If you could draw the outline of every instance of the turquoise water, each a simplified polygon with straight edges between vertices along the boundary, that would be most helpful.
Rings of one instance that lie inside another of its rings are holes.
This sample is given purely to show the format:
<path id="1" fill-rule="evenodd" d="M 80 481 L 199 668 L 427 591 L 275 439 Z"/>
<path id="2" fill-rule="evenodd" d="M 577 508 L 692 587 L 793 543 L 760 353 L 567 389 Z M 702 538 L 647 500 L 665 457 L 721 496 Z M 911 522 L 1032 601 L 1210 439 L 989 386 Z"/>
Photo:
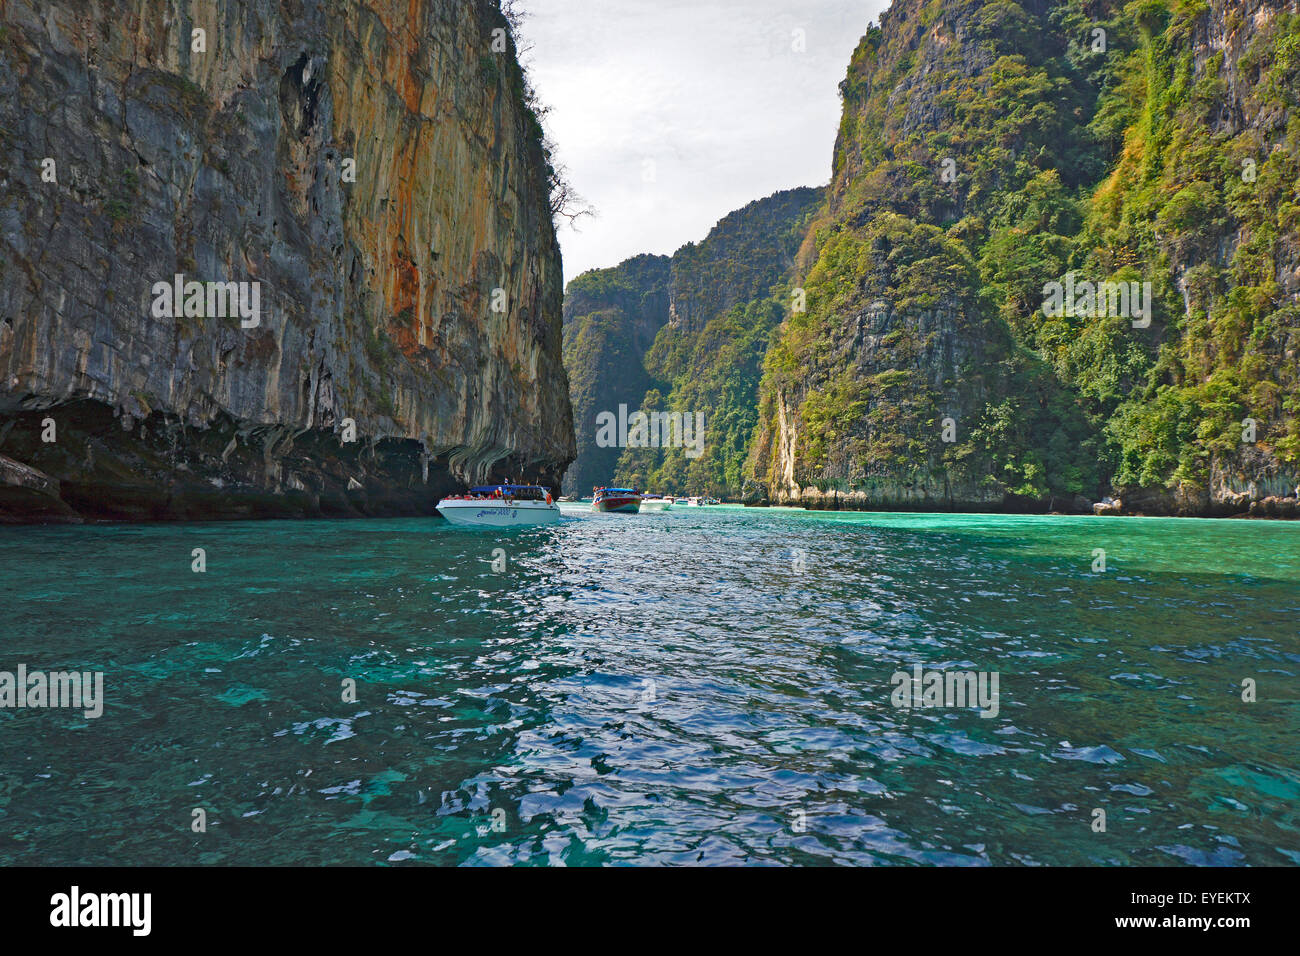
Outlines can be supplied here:
<path id="1" fill-rule="evenodd" d="M 70 710 L 0 710 L 0 863 L 301 864 L 1300 864 L 1300 525 L 1249 521 L 847 514 L 717 508 L 620 517 L 569 506 L 556 527 L 504 534 L 454 530 L 437 519 L 0 529 L 0 670 L 103 670 L 106 702 L 98 720 Z M 975 708 L 900 709 L 891 705 L 891 673 L 917 665 L 999 673 L 999 714 L 984 719 Z M 207 573 L 191 571 L 193 548 L 206 549 Z M 1242 679 L 1257 681 L 1258 702 L 1242 702 Z M 191 832 L 194 808 L 206 810 L 207 832 Z M 357 681 L 357 703 L 342 701 L 344 679 Z M 1106 549 L 1106 573 L 1092 572 L 1095 548 Z M 1092 832 L 1096 808 L 1106 811 L 1106 832 Z"/>

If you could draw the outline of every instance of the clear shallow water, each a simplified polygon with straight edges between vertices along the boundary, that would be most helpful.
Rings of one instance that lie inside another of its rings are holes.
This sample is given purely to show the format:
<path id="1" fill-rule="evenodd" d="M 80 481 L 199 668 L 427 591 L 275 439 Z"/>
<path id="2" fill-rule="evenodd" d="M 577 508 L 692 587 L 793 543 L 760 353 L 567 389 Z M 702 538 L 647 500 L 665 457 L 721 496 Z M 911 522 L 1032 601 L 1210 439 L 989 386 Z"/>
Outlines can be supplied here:
<path id="1" fill-rule="evenodd" d="M 106 705 L 97 721 L 66 710 L 0 710 L 0 863 L 325 864 L 1300 864 L 1300 525 L 1243 521 L 849 514 L 722 508 L 619 517 L 570 506 L 558 527 L 510 534 L 458 531 L 436 520 L 0 529 L 0 668 L 104 670 Z M 917 664 L 1000 673 L 1000 714 L 891 707 L 891 673 Z M 193 808 L 207 808 L 208 833 L 190 832 Z M 1258 681 L 1259 703 L 1241 702 L 1242 678 Z M 207 549 L 207 573 L 190 571 L 192 548 Z M 357 680 L 358 703 L 341 702 L 343 679 Z M 1092 574 L 1093 548 L 1107 550 L 1107 573 Z M 1107 833 L 1090 830 L 1095 807 L 1107 810 Z M 495 547 L 506 550 L 508 571 L 492 570 Z"/>

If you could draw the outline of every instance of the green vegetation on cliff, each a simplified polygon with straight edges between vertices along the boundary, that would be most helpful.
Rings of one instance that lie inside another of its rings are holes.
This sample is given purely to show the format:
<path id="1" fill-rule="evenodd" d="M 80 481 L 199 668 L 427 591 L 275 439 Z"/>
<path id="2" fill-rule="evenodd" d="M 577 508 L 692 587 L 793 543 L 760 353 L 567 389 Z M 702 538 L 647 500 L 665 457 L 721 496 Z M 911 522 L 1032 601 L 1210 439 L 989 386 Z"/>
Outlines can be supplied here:
<path id="1" fill-rule="evenodd" d="M 1067 38 L 1056 18 L 1032 16 L 1017 3 L 895 4 L 883 29 L 869 31 L 855 53 L 842 89 L 845 104 L 828 201 L 811 232 L 805 252 L 808 312 L 790 318 L 768 358 L 762 411 L 765 429 L 752 463 L 766 486 L 776 489 L 810 486 L 864 495 L 871 502 L 934 498 L 992 504 L 1008 495 L 1031 498 L 1097 492 L 1101 478 L 1084 411 L 1014 329 L 1034 321 L 999 307 L 1007 298 L 994 279 L 1023 283 L 1022 298 L 1036 310 L 1043 282 L 1060 274 L 1071 245 L 1063 235 L 1081 222 L 1076 206 L 1087 177 L 1103 171 L 1102 147 L 1082 124 L 1095 80 L 1070 60 Z M 783 430 L 794 437 L 793 459 L 773 452 Z"/>
<path id="2" fill-rule="evenodd" d="M 1148 3 L 1127 6 L 1124 13 L 1143 41 L 1123 65 L 1128 80 L 1103 98 L 1101 116 L 1123 117 L 1127 133 L 1117 167 L 1091 199 L 1076 261 L 1084 271 L 1132 271 L 1157 283 L 1157 306 L 1149 340 L 1140 352 L 1125 342 L 1126 332 L 1105 321 L 1086 320 L 1073 329 L 1058 321 L 1045 327 L 1039 338 L 1062 375 L 1090 398 L 1115 456 L 1115 483 L 1121 487 L 1171 487 L 1194 496 L 1212 485 L 1215 471 L 1257 480 L 1300 462 L 1300 302 L 1300 17 L 1270 4 Z M 1242 446 L 1242 421 L 1257 421 L 1257 444 Z M 1223 38 L 1223 44 L 1207 42 L 1207 33 Z"/>
<path id="3" fill-rule="evenodd" d="M 737 306 L 693 334 L 665 326 L 644 361 L 658 383 L 642 404 L 647 410 L 662 409 L 689 414 L 704 413 L 705 434 L 702 452 L 695 458 L 685 448 L 655 449 L 626 449 L 618 461 L 617 480 L 672 494 L 703 493 L 736 497 L 742 493 L 748 449 L 757 421 L 757 391 L 770 338 L 784 317 L 780 298 L 766 298 Z"/>
<path id="4" fill-rule="evenodd" d="M 575 278 L 567 288 L 565 352 L 575 413 L 579 455 L 565 488 L 587 494 L 592 486 L 613 481 L 674 493 L 740 494 L 744 479 L 744 464 L 757 418 L 757 392 L 764 356 L 790 302 L 786 281 L 821 192 L 803 187 L 777 193 L 724 217 L 703 241 L 685 245 L 671 257 L 636 257 L 613 269 L 596 270 Z M 601 411 L 616 413 L 621 403 L 631 412 L 659 410 L 704 415 L 705 431 L 702 455 L 687 454 L 687 448 L 598 448 L 594 416 Z"/>
<path id="5" fill-rule="evenodd" d="M 893 504 L 923 499 L 975 506 L 1145 487 L 1192 511 L 1240 485 L 1280 486 L 1292 481 L 1297 454 L 1297 155 L 1300 19 L 1277 2 L 1211 3 L 1188 0 L 927 3 L 899 0 L 859 45 L 842 88 L 845 105 L 828 202 L 812 227 L 802 258 L 809 310 L 785 323 L 767 359 L 760 410 L 763 426 L 750 465 L 777 498 L 813 488 L 860 495 L 864 503 Z M 1134 327 L 1131 314 L 1044 315 L 1044 287 L 1069 275 L 1095 283 L 1120 280 L 1151 283 L 1150 327 Z M 1259 421 L 1256 445 L 1240 441 L 1245 417 Z M 954 422 L 955 441 L 944 441 L 943 419 Z"/>
<path id="6" fill-rule="evenodd" d="M 1114 491 L 1152 511 L 1219 514 L 1295 486 L 1300 463 L 1300 16 L 1288 0 L 896 0 L 859 43 L 842 84 L 843 110 L 830 183 L 821 202 L 786 217 L 779 247 L 799 250 L 780 273 L 746 274 L 746 262 L 773 263 L 770 225 L 734 221 L 723 256 L 707 248 L 714 237 L 673 257 L 668 291 L 670 313 L 643 360 L 647 407 L 710 413 L 706 455 L 630 449 L 618 460 L 618 478 L 667 490 L 889 507 L 1078 507 Z M 1089 289 L 1133 282 L 1134 302 L 1104 295 L 1058 310 L 1047 308 L 1049 288 Z M 568 353 L 578 365 L 600 361 L 576 346 Z"/>
<path id="7" fill-rule="evenodd" d="M 636 408 L 652 382 L 642 360 L 667 318 L 668 286 L 670 267 L 669 257 L 644 255 L 630 259 L 616 267 L 583 273 L 567 285 L 564 307 L 564 362 L 568 374 L 579 457 L 565 475 L 564 488 L 567 493 L 590 494 L 592 487 L 611 482 L 620 449 L 596 446 L 596 416 L 603 411 L 617 411 L 620 403 Z"/>

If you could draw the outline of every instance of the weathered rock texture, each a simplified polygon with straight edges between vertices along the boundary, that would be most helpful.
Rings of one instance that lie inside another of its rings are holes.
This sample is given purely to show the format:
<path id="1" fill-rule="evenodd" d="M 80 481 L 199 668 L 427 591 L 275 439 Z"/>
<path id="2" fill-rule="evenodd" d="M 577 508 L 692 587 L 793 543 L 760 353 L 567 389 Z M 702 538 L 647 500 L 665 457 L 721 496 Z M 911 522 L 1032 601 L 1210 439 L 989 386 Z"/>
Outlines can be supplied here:
<path id="1" fill-rule="evenodd" d="M 550 216 L 547 159 L 503 17 L 490 0 L 172 0 L 0 0 L 0 520 L 431 513 L 439 495 L 466 482 L 514 476 L 556 485 L 575 454 L 567 385 L 560 357 L 561 263 Z M 154 317 L 152 286 L 179 273 L 191 281 L 260 282 L 261 324 L 243 329 L 238 317 Z M 356 422 L 356 443 L 343 443 L 345 419 Z"/>
<path id="2" fill-rule="evenodd" d="M 860 43 L 841 88 L 845 105 L 825 207 L 808 231 L 798 281 L 807 290 L 808 310 L 787 319 L 769 356 L 762 391 L 761 428 L 751 450 L 750 468 L 773 502 L 820 507 L 983 510 L 1047 508 L 1058 477 L 1042 466 L 1041 446 L 1050 442 L 1070 451 L 1058 470 L 1079 471 L 1086 425 L 1036 358 L 1019 347 L 987 288 L 978 252 L 994 219 L 1005 217 L 1004 197 L 1048 171 L 1057 190 L 1083 173 L 1065 144 L 1087 140 L 1078 116 L 1050 102 L 1075 98 L 1083 79 L 1062 74 L 1067 38 L 1049 27 L 1049 2 L 993 3 L 965 0 L 941 5 L 915 0 L 897 0 Z M 1073 492 L 1062 496 L 1073 511 Z"/>
<path id="3" fill-rule="evenodd" d="M 1167 270 L 1171 304 L 1170 329 L 1159 357 L 1177 388 L 1171 394 L 1217 410 L 1219 421 L 1203 411 L 1174 429 L 1181 463 L 1169 480 L 1152 488 L 1151 463 L 1176 457 L 1157 440 L 1132 442 L 1143 466 L 1125 469 L 1117 481 L 1121 513 L 1296 518 L 1300 479 L 1300 3 L 1295 0 L 1212 0 L 1192 6 L 1183 18 L 1147 24 L 1153 36 L 1165 44 L 1148 68 L 1148 102 L 1173 101 L 1145 141 L 1129 136 L 1149 153 L 1151 141 L 1168 144 L 1144 163 L 1159 170 L 1163 202 L 1154 208 L 1150 254 Z M 1127 206 L 1143 209 L 1135 184 L 1143 182 L 1142 161 L 1130 147 L 1107 187 Z M 1173 414 L 1145 419 L 1148 432 L 1165 432 Z M 1256 439 L 1246 442 L 1240 435 L 1246 417 L 1255 422 Z M 1187 467 L 1187 449 L 1199 456 L 1200 467 Z"/>
<path id="4" fill-rule="evenodd" d="M 774 501 L 819 507 L 1080 511 L 1106 493 L 1120 499 L 1107 512 L 1176 515 L 1293 514 L 1300 464 L 1300 20 L 1297 0 L 896 0 L 856 50 L 843 85 L 844 111 L 825 208 L 809 230 L 798 279 L 808 290 L 809 310 L 786 321 L 767 358 L 758 435 L 749 466 Z M 1092 281 L 1146 281 L 1154 288 L 1148 326 L 1135 328 L 1128 314 L 1049 316 L 1043 309 L 1045 285 L 1075 272 Z"/>

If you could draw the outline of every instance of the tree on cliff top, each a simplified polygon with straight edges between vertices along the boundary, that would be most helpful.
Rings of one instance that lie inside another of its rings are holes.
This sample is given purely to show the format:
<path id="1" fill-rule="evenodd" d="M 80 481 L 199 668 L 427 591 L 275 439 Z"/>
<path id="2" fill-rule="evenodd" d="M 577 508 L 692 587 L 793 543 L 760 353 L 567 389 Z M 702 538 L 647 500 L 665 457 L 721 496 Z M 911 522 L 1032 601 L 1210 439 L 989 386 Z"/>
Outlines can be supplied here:
<path id="1" fill-rule="evenodd" d="M 533 118 L 540 134 L 540 144 L 546 163 L 550 213 L 554 224 L 558 226 L 563 218 L 573 229 L 577 220 L 595 215 L 594 207 L 576 190 L 569 178 L 567 166 L 557 159 L 558 147 L 544 123 L 550 109 L 539 97 L 531 79 L 525 58 L 532 48 L 532 44 L 523 39 L 521 28 L 528 15 L 519 0 L 499 0 L 499 10 L 506 23 L 520 69 L 520 93 L 523 104 Z"/>

